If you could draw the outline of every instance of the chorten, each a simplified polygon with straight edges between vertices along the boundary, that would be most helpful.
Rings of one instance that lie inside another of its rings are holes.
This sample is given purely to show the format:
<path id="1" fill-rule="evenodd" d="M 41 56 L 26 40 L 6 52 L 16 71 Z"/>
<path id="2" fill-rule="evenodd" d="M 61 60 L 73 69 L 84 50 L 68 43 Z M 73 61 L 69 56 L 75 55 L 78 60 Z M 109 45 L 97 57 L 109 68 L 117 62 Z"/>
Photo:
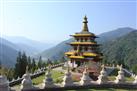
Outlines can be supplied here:
<path id="1" fill-rule="evenodd" d="M 50 73 L 51 69 L 51 66 L 49 66 L 47 71 L 45 75 L 45 78 L 43 82 L 44 82 L 43 85 L 44 88 L 52 87 L 56 85 L 53 84 L 53 80 L 51 76 L 51 71 Z"/>
<path id="2" fill-rule="evenodd" d="M 137 84 L 137 74 L 134 78 L 134 82 L 132 83 Z"/>
<path id="3" fill-rule="evenodd" d="M 67 72 L 66 70 L 65 75 L 63 79 L 62 85 L 65 87 L 66 86 L 70 86 L 74 85 L 72 79 L 71 73 L 69 67 L 68 63 L 67 65 Z"/>
<path id="4" fill-rule="evenodd" d="M 89 32 L 88 25 L 87 17 L 85 15 L 83 22 L 83 24 L 82 31 L 74 34 L 75 35 L 71 35 L 74 39 L 74 41 L 68 44 L 73 48 L 70 51 L 65 53 L 65 54 L 69 60 L 68 61 L 72 64 L 72 68 L 75 68 L 76 68 L 83 65 L 85 64 L 89 64 L 87 63 L 92 62 L 93 65 L 96 64 L 102 60 L 102 53 L 99 52 L 99 47 L 100 45 L 94 40 L 97 38 L 99 38 L 93 33 Z M 92 71 L 94 72 L 98 67 L 97 68 L 93 68 L 93 66 L 89 66 L 92 67 Z M 77 67 L 75 66 L 75 67 L 73 66 L 75 65 L 77 65 Z"/>
<path id="5" fill-rule="evenodd" d="M 125 78 L 122 66 L 121 64 L 120 69 L 118 72 L 118 76 L 116 78 L 115 83 L 120 83 L 120 84 L 125 82 Z"/>
<path id="6" fill-rule="evenodd" d="M 24 89 L 32 89 L 33 87 L 32 81 L 28 70 L 28 65 L 26 68 L 26 72 L 23 76 L 23 79 L 21 83 L 21 87 L 22 91 Z"/>
<path id="7" fill-rule="evenodd" d="M 92 79 L 90 78 L 88 72 L 87 71 L 87 67 L 85 67 L 85 69 L 81 78 L 80 83 L 82 85 L 87 85 L 91 84 Z"/>
<path id="8" fill-rule="evenodd" d="M 100 74 L 98 78 L 97 83 L 100 84 L 107 83 L 108 82 L 107 73 L 105 69 L 105 67 L 106 66 L 102 65 L 102 71 L 101 69 Z"/>

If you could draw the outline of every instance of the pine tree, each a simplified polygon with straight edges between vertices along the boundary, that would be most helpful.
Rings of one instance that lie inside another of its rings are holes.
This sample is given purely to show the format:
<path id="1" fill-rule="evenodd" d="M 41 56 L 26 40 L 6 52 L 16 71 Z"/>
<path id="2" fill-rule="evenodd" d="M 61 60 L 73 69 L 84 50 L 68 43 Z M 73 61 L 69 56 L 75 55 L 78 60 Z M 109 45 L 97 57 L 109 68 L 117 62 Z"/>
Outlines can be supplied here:
<path id="1" fill-rule="evenodd" d="M 15 76 L 16 78 L 19 77 L 23 77 L 21 76 L 25 73 L 26 69 L 27 64 L 28 65 L 27 61 L 27 57 L 25 53 L 25 51 L 22 55 L 21 52 L 19 52 L 16 60 L 15 69 Z"/>
<path id="2" fill-rule="evenodd" d="M 32 64 L 30 56 L 27 58 L 27 60 L 28 70 L 30 71 L 32 68 Z"/>
<path id="3" fill-rule="evenodd" d="M 42 57 L 40 55 L 38 63 L 38 68 L 41 68 L 42 66 Z"/>
<path id="4" fill-rule="evenodd" d="M 25 51 L 22 55 L 22 59 L 21 70 L 22 68 L 21 73 L 21 77 L 26 71 L 26 66 L 28 65 L 27 61 L 27 57 L 25 53 Z"/>
<path id="5" fill-rule="evenodd" d="M 15 72 L 15 75 L 14 73 L 16 79 L 18 76 L 21 76 L 21 71 L 20 73 L 21 67 L 20 68 L 22 60 L 22 56 L 21 52 L 19 52 L 16 60 L 15 69 L 14 68 Z"/>
<path id="6" fill-rule="evenodd" d="M 60 61 L 61 62 L 65 62 L 66 60 L 64 56 L 63 56 Z"/>
<path id="7" fill-rule="evenodd" d="M 53 64 L 51 60 L 49 58 L 47 61 L 47 65 L 52 65 Z"/>
<path id="8" fill-rule="evenodd" d="M 31 63 L 32 69 L 31 68 L 32 72 L 33 74 L 36 69 L 36 63 L 34 57 L 32 60 L 32 65 Z"/>

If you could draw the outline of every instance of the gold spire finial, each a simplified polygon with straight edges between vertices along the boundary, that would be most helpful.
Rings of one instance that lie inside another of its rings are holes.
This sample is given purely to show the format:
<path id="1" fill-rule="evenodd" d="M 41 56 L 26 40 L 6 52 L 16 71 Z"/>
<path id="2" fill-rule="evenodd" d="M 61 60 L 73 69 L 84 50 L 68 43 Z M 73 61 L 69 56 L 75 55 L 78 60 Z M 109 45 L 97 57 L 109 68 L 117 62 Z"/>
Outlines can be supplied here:
<path id="1" fill-rule="evenodd" d="M 86 14 L 84 17 L 84 19 L 83 23 L 88 23 Z"/>
<path id="2" fill-rule="evenodd" d="M 86 15 L 84 17 L 83 23 L 83 27 L 82 32 L 88 32 L 88 27 L 87 23 L 88 23 Z"/>

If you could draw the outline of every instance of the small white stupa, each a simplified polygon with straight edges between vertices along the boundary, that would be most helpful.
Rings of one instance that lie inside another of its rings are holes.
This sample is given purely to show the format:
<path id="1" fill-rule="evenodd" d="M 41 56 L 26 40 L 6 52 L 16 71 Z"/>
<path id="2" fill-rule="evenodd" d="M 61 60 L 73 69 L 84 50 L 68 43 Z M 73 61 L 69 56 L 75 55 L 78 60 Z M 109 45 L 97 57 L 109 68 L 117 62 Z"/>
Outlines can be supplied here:
<path id="1" fill-rule="evenodd" d="M 90 78 L 88 72 L 87 71 L 87 67 L 85 65 L 85 68 L 83 72 L 83 74 L 81 78 L 80 83 L 82 85 L 87 85 L 91 84 L 92 79 Z"/>
<path id="2" fill-rule="evenodd" d="M 51 71 L 50 73 L 51 69 L 51 65 L 50 67 L 49 65 L 47 71 L 45 75 L 45 79 L 43 80 L 44 84 L 43 82 L 43 88 L 49 88 L 54 86 L 53 80 L 51 76 Z"/>
<path id="3" fill-rule="evenodd" d="M 32 81 L 30 75 L 29 71 L 28 70 L 28 65 L 26 68 L 26 72 L 23 76 L 23 79 L 21 83 L 21 90 L 28 89 L 32 89 L 33 87 Z"/>
<path id="4" fill-rule="evenodd" d="M 72 79 L 71 73 L 70 70 L 68 62 L 67 64 L 67 71 L 65 72 L 65 76 L 64 76 L 62 84 L 64 87 L 67 86 L 73 86 L 74 85 Z"/>
<path id="5" fill-rule="evenodd" d="M 6 77 L 7 76 L 1 75 L 0 76 L 0 91 L 10 91 L 9 82 Z"/>
<path id="6" fill-rule="evenodd" d="M 116 78 L 115 83 L 119 83 L 117 84 L 121 83 L 119 84 L 124 83 L 125 83 L 125 78 L 123 70 L 122 65 L 118 67 L 120 67 L 120 70 L 118 72 L 118 76 Z"/>
<path id="7" fill-rule="evenodd" d="M 105 66 L 103 64 L 102 67 L 102 71 L 101 69 L 100 74 L 98 78 L 97 83 L 100 84 L 107 83 L 108 82 L 107 73 L 105 70 Z"/>
<path id="8" fill-rule="evenodd" d="M 135 79 L 133 83 L 133 84 L 137 84 L 137 75 L 133 78 Z"/>

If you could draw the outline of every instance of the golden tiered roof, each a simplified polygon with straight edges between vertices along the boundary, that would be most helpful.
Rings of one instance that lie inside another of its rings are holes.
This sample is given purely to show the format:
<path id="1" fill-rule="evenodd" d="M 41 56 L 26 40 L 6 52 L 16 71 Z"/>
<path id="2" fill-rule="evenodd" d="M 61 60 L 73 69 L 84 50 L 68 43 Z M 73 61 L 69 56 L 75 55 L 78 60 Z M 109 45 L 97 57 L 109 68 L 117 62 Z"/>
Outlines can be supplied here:
<path id="1" fill-rule="evenodd" d="M 69 56 L 69 58 L 73 58 L 80 59 L 84 59 L 84 57 L 82 56 L 75 56 L 71 55 L 73 56 Z"/>
<path id="2" fill-rule="evenodd" d="M 75 37 L 76 41 L 69 43 L 72 47 L 77 47 L 77 51 L 75 48 L 75 50 L 71 50 L 71 51 L 65 53 L 66 56 L 68 56 L 68 58 L 72 59 L 76 59 L 77 62 L 77 59 L 82 60 L 80 61 L 85 60 L 90 60 L 90 58 L 93 58 L 94 61 L 99 61 L 102 56 L 102 55 L 99 54 L 101 53 L 94 53 L 91 51 L 92 52 L 87 51 L 84 49 L 86 51 L 81 51 L 80 47 L 83 46 L 85 46 L 85 48 L 88 47 L 96 47 L 100 44 L 96 44 L 98 43 L 93 39 L 97 38 L 94 33 L 89 32 L 87 22 L 88 24 L 87 18 L 85 15 L 83 22 L 83 24 L 82 31 L 78 33 L 73 34 L 75 35 L 70 35 L 74 37 Z M 90 50 L 94 50 L 94 48 L 89 48 L 91 49 L 87 49 L 89 50 L 92 49 Z"/>
<path id="3" fill-rule="evenodd" d="M 90 36 L 95 37 L 96 37 L 93 33 L 85 34 L 76 33 L 76 34 L 70 36 L 79 37 L 92 37 Z"/>
<path id="4" fill-rule="evenodd" d="M 65 55 L 74 55 L 75 52 L 73 51 L 68 51 L 70 52 L 66 52 Z"/>
<path id="5" fill-rule="evenodd" d="M 98 54 L 89 52 L 84 52 L 82 53 L 83 57 L 85 56 L 94 57 L 98 56 Z M 75 55 L 76 51 L 68 51 L 70 52 L 66 52 L 65 55 L 72 56 L 70 55 Z"/>
<path id="6" fill-rule="evenodd" d="M 99 54 L 89 52 L 85 52 L 84 51 L 83 56 L 94 56 L 94 57 L 98 55 Z"/>
<path id="7" fill-rule="evenodd" d="M 74 44 L 78 45 L 77 44 L 85 45 L 89 45 L 93 44 L 93 45 L 98 43 L 94 42 L 71 42 L 70 44 L 74 45 L 72 44 L 76 45 Z"/>

